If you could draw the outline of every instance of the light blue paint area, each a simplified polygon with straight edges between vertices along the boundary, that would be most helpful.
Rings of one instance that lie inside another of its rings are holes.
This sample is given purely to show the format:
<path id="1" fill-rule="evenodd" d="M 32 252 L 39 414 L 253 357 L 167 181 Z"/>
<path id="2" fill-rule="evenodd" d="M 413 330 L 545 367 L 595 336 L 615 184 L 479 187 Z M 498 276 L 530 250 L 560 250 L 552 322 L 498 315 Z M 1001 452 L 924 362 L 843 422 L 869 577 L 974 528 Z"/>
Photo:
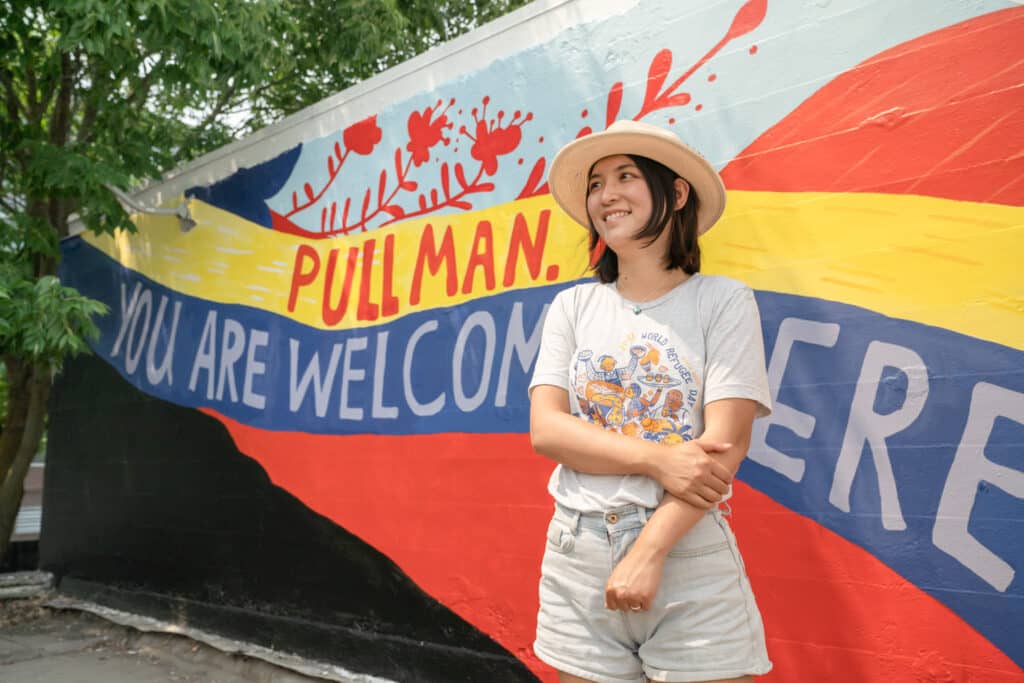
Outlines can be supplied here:
<path id="1" fill-rule="evenodd" d="M 456 99 L 448 114 L 455 126 L 447 132 L 452 144 L 433 147 L 430 160 L 407 176 L 419 185 L 415 191 L 399 191 L 393 202 L 408 214 L 419 209 L 418 195 L 441 190 L 441 163 L 461 163 L 471 179 L 481 166 L 471 150 L 473 141 L 458 131 L 463 124 L 475 138 L 474 107 L 481 119 L 484 98 L 488 96 L 487 119 L 503 111 L 506 124 L 514 111 L 529 112 L 533 118 L 522 126 L 522 142 L 513 152 L 498 157 L 497 173 L 480 180 L 495 183 L 495 189 L 463 197 L 476 209 L 511 201 L 519 195 L 537 159 L 550 159 L 560 146 L 576 137 L 583 126 L 604 129 L 608 90 L 619 80 L 625 85 L 619 118 L 633 118 L 642 107 L 649 65 L 660 49 L 671 49 L 674 61 L 665 86 L 690 69 L 726 35 L 743 0 L 704 1 L 653 0 L 639 3 L 626 13 L 566 29 L 554 40 L 484 65 L 481 69 L 383 109 L 376 118 L 384 137 L 371 156 L 350 156 L 337 180 L 317 204 L 291 218 L 306 230 L 320 231 L 321 210 L 336 201 L 338 215 L 347 197 L 351 202 L 349 225 L 358 219 L 365 191 L 370 188 L 370 211 L 377 207 L 379 173 L 386 171 L 385 197 L 395 188 L 395 149 L 409 159 L 407 125 L 411 112 Z M 693 99 L 687 104 L 651 112 L 643 120 L 671 127 L 720 168 L 832 79 L 871 57 L 904 42 L 982 14 L 1019 5 L 999 0 L 944 0 L 832 2 L 828 0 L 769 0 L 765 20 L 754 30 L 726 44 L 713 58 L 696 70 L 677 92 L 688 92 Z M 328 178 L 327 158 L 343 136 L 340 132 L 306 143 L 287 183 L 267 203 L 277 214 L 289 213 L 294 192 L 302 201 L 306 182 L 318 193 Z M 383 212 L 367 224 L 371 230 L 391 217 Z M 462 208 L 448 207 L 428 212 L 433 215 L 457 212 Z"/>

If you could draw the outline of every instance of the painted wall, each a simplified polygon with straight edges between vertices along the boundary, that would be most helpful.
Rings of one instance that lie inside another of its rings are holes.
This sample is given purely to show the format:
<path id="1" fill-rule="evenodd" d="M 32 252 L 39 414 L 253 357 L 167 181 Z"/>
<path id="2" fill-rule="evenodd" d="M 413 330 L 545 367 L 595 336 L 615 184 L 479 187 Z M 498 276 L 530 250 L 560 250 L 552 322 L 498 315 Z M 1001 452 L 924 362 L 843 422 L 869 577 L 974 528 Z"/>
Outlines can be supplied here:
<path id="1" fill-rule="evenodd" d="M 543 533 L 551 505 L 544 486 L 552 465 L 529 449 L 526 392 L 546 305 L 558 290 L 586 277 L 585 233 L 556 208 L 545 187 L 546 164 L 562 144 L 623 117 L 671 127 L 719 166 L 730 192 L 725 218 L 704 239 L 705 271 L 739 277 L 757 290 L 776 411 L 758 424 L 733 502 L 733 521 L 764 616 L 775 670 L 766 681 L 1024 681 L 1024 581 L 1024 314 L 1024 230 L 1024 8 L 1011 1 L 650 0 L 625 3 L 539 2 L 472 37 L 340 96 L 258 138 L 213 156 L 147 194 L 170 203 L 183 189 L 199 226 L 185 234 L 164 219 L 138 217 L 139 233 L 111 238 L 84 235 L 65 246 L 63 278 L 111 307 L 95 351 L 127 384 L 170 406 L 195 410 L 223 425 L 235 449 L 259 465 L 274 485 L 389 560 L 428 595 L 511 653 L 543 681 L 555 679 L 531 654 Z M 74 574 L 78 555 L 53 547 L 52 556 Z M 43 535 L 63 523 L 47 516 Z"/>

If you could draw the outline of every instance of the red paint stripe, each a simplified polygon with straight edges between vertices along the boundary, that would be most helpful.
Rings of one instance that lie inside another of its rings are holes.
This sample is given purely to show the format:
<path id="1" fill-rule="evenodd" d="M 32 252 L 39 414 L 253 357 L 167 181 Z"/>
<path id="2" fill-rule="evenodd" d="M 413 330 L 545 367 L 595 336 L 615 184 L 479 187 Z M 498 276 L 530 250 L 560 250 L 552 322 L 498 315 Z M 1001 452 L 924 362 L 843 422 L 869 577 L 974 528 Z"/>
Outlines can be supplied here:
<path id="1" fill-rule="evenodd" d="M 1024 172 L 1024 109 L 1021 105 L 1021 87 L 1024 82 L 1024 52 L 1020 38 L 1024 33 L 1024 8 L 1010 8 L 965 21 L 887 50 L 835 78 L 759 138 L 724 169 L 722 174 L 728 188 L 753 190 L 907 193 L 1024 206 L 1024 185 L 1015 182 Z"/>
<path id="2" fill-rule="evenodd" d="M 545 681 L 556 681 L 552 673 L 532 656 L 540 562 L 551 503 L 545 488 L 552 464 L 532 452 L 526 434 L 445 434 L 418 436 L 336 436 L 264 431 L 243 425 L 210 411 L 205 411 L 226 425 L 239 449 L 262 464 L 274 483 L 393 559 L 420 587 L 515 654 Z M 869 553 L 741 483 L 736 486 L 734 522 L 764 615 L 776 671 L 763 680 L 918 683 L 922 680 L 1020 682 L 1022 673 L 1005 655 L 946 608 L 889 569 Z"/>

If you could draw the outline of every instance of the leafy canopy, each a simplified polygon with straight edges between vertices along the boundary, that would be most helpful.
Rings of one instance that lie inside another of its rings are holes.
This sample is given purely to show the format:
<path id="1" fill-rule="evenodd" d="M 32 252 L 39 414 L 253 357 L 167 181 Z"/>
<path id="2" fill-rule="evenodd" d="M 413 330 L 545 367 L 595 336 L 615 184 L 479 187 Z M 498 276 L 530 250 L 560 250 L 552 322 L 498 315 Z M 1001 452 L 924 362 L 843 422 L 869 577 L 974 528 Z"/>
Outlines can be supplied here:
<path id="1" fill-rule="evenodd" d="M 69 223 L 76 217 L 97 233 L 135 228 L 105 185 L 129 188 L 326 97 L 423 50 L 526 3 L 521 0 L 64 0 L 0 0 L 0 355 L 55 365 L 63 354 L 82 349 L 81 336 L 94 330 L 87 319 L 102 309 L 49 278 L 56 273 L 59 239 L 67 236 Z"/>

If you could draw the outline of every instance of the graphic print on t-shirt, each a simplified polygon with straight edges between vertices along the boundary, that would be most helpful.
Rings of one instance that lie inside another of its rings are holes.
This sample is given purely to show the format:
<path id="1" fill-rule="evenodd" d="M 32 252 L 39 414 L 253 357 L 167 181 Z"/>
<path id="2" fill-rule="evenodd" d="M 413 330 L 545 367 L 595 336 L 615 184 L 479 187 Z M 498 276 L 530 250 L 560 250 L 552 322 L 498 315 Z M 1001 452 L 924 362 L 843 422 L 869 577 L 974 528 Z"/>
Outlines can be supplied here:
<path id="1" fill-rule="evenodd" d="M 666 336 L 656 332 L 645 332 L 639 335 L 630 331 L 621 341 L 616 350 L 595 356 L 594 350 L 587 348 L 580 349 L 576 357 L 572 383 L 582 415 L 590 421 L 607 429 L 669 445 L 693 439 L 693 410 L 700 393 L 699 380 Z"/>

